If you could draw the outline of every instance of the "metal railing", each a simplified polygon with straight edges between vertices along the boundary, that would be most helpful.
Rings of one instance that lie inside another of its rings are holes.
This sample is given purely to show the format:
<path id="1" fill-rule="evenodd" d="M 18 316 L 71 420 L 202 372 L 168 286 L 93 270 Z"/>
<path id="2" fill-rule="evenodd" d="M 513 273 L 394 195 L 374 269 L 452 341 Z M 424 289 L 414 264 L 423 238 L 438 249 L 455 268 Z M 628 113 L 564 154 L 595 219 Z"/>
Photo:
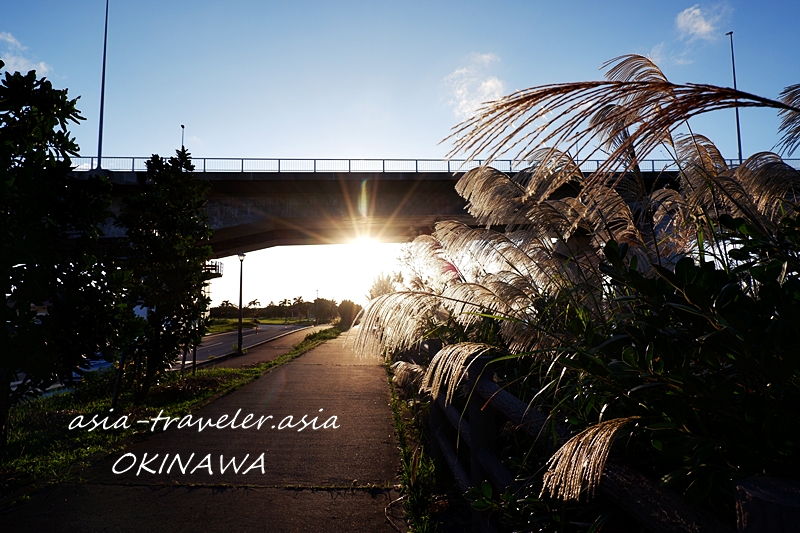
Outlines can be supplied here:
<path id="1" fill-rule="evenodd" d="M 463 172 L 482 165 L 484 160 L 465 161 L 461 160 L 411 159 L 290 159 L 268 158 L 194 158 L 195 172 L 228 172 L 283 173 L 301 172 L 305 173 L 324 172 L 380 172 L 384 173 L 401 172 L 413 173 L 424 172 L 428 173 L 435 172 L 450 173 Z M 122 171 L 145 172 L 147 157 L 102 157 L 102 168 L 111 171 Z M 655 172 L 677 170 L 677 165 L 673 160 L 663 159 L 654 159 L 640 161 L 640 168 L 644 171 Z M 514 172 L 529 166 L 528 161 L 496 160 L 491 163 L 492 167 L 505 172 Z M 97 167 L 97 157 L 76 157 L 72 159 L 76 171 L 88 171 Z M 582 172 L 594 172 L 605 160 L 584 160 L 578 164 Z M 800 170 L 800 159 L 783 159 L 786 163 Z M 738 159 L 727 159 L 726 162 L 730 168 L 738 165 Z"/>

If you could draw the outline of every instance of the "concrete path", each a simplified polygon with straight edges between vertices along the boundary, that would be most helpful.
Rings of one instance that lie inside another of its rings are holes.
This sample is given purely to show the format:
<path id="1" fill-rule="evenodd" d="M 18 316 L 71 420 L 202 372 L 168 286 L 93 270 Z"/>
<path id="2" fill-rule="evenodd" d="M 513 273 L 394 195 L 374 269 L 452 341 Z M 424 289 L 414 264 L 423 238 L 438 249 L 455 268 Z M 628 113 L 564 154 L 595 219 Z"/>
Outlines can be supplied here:
<path id="1" fill-rule="evenodd" d="M 59 485 L 36 493 L 30 500 L 0 513 L 3 531 L 92 532 L 304 532 L 394 532 L 383 511 L 398 496 L 394 488 L 400 461 L 393 427 L 386 375 L 379 360 L 358 358 L 341 338 L 327 343 L 194 413 L 192 421 L 211 421 L 224 427 L 238 411 L 234 429 L 208 426 L 200 432 L 197 425 L 180 428 L 177 420 L 164 432 L 162 421 L 149 439 L 131 445 L 122 453 L 106 458 L 83 473 L 84 482 Z M 244 364 L 270 359 L 286 352 L 267 344 L 225 364 Z M 289 348 L 307 334 L 308 330 L 297 333 L 298 339 L 282 338 Z M 401 522 L 399 504 L 390 509 L 397 523 Z M 263 419 L 260 429 L 254 424 Z"/>

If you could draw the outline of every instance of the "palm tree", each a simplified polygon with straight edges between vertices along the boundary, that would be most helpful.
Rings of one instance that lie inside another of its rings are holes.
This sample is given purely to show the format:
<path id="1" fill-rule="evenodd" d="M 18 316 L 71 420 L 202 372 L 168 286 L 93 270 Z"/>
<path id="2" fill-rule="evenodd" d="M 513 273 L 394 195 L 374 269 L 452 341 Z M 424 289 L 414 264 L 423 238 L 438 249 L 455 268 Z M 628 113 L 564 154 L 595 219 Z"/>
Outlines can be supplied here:
<path id="1" fill-rule="evenodd" d="M 288 320 L 288 316 L 286 311 L 292 302 L 288 299 L 284 298 L 278 304 L 281 309 L 282 313 L 284 317 L 284 322 L 285 324 Z"/>
<path id="2" fill-rule="evenodd" d="M 756 153 L 738 166 L 729 165 L 709 139 L 692 131 L 688 119 L 706 112 L 733 107 L 766 107 L 779 110 L 782 152 L 790 154 L 800 145 L 800 85 L 788 87 L 777 101 L 723 87 L 672 84 L 650 59 L 632 54 L 608 61 L 605 81 L 545 85 L 520 91 L 485 105 L 477 114 L 454 128 L 452 155 L 464 153 L 469 160 L 483 158 L 486 163 L 465 173 L 456 186 L 480 228 L 453 222 L 438 223 L 432 235 L 417 238 L 411 246 L 418 273 L 403 290 L 375 298 L 365 311 L 355 345 L 362 353 L 389 354 L 409 349 L 426 336 L 437 336 L 446 344 L 429 364 L 422 385 L 435 395 L 447 389 L 447 402 L 453 398 L 470 362 L 485 353 L 508 366 L 517 362 L 509 388 L 527 386 L 532 405 L 556 416 L 576 416 L 566 410 L 585 395 L 585 386 L 595 387 L 589 410 L 578 418 L 573 448 L 581 453 L 555 455 L 543 484 L 553 495 L 572 500 L 599 481 L 598 471 L 583 479 L 577 464 L 591 460 L 602 466 L 616 432 L 628 429 L 639 414 L 617 408 L 599 410 L 606 395 L 613 399 L 626 391 L 610 392 L 609 380 L 576 362 L 576 354 L 586 352 L 597 358 L 622 338 L 639 350 L 629 332 L 641 322 L 625 322 L 630 317 L 651 321 L 656 310 L 666 316 L 672 309 L 642 299 L 642 290 L 676 283 L 676 271 L 694 272 L 694 261 L 718 278 L 739 280 L 729 288 L 754 301 L 762 297 L 759 282 L 741 269 L 756 263 L 738 263 L 746 253 L 731 254 L 730 239 L 740 244 L 756 238 L 772 250 L 786 249 L 787 218 L 796 218 L 800 173 L 773 153 Z M 675 166 L 669 181 L 647 179 L 639 163 L 658 148 L 671 155 Z M 491 168 L 492 161 L 508 155 L 525 166 L 512 175 Z M 587 175 L 575 164 L 575 154 L 588 159 L 603 153 L 607 158 Z M 697 305 L 686 292 L 674 293 L 686 308 Z M 713 318 L 709 336 L 728 327 Z M 606 446 L 586 448 L 598 435 Z M 605 423 L 604 415 L 619 418 L 616 423 Z"/>

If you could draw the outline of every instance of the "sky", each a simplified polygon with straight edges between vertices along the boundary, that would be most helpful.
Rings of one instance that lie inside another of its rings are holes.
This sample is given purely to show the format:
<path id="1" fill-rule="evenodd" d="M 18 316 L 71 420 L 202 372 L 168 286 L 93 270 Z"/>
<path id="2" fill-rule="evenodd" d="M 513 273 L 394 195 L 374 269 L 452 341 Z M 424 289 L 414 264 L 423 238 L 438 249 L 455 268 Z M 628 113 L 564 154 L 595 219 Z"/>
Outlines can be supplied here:
<path id="1" fill-rule="evenodd" d="M 170 155 L 180 146 L 183 123 L 186 147 L 195 157 L 310 158 L 444 158 L 450 147 L 440 141 L 482 102 L 540 84 L 601 79 L 603 62 L 629 52 L 651 56 L 671 81 L 732 86 L 730 38 L 724 34 L 733 31 L 738 89 L 776 99 L 783 88 L 800 82 L 800 33 L 796 31 L 800 1 L 659 2 L 648 0 L 606 2 L 525 0 L 521 1 L 260 1 L 110 0 L 103 144 L 103 156 Z M 0 0 L 0 55 L 9 71 L 35 69 L 59 88 L 68 88 L 86 120 L 71 128 L 85 156 L 96 155 L 105 4 L 104 0 Z M 398 245 L 360 245 L 336 245 L 278 248 L 249 253 L 245 263 L 245 300 L 259 299 L 262 303 L 300 296 L 362 301 L 376 273 L 395 269 L 391 262 L 398 254 Z M 778 142 L 776 113 L 761 109 L 740 110 L 744 155 L 772 149 Z M 734 111 L 728 110 L 694 118 L 692 129 L 713 139 L 725 157 L 737 157 Z M 225 260 L 225 275 L 212 283 L 212 301 L 238 300 L 238 258 Z M 306 271 L 298 265 L 325 265 Z"/>

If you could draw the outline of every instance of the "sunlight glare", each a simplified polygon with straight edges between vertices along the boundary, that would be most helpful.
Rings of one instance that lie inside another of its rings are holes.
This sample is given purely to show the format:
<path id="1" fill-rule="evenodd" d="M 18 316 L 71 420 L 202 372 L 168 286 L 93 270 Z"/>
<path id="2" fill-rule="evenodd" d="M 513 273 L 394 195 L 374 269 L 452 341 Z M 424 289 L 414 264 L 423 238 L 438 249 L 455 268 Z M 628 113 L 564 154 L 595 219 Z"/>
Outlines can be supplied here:
<path id="1" fill-rule="evenodd" d="M 271 248 L 249 252 L 244 262 L 244 285 L 243 304 L 256 298 L 264 305 L 286 298 L 301 296 L 307 301 L 312 301 L 317 297 L 337 300 L 348 299 L 363 305 L 373 281 L 381 273 L 390 273 L 400 269 L 397 259 L 400 254 L 400 243 L 384 243 L 372 238 L 362 236 L 344 244 L 289 246 Z M 238 288 L 240 263 L 236 256 L 221 258 L 224 265 L 224 276 L 211 281 L 212 306 L 218 305 L 225 299 L 238 304 Z"/>

